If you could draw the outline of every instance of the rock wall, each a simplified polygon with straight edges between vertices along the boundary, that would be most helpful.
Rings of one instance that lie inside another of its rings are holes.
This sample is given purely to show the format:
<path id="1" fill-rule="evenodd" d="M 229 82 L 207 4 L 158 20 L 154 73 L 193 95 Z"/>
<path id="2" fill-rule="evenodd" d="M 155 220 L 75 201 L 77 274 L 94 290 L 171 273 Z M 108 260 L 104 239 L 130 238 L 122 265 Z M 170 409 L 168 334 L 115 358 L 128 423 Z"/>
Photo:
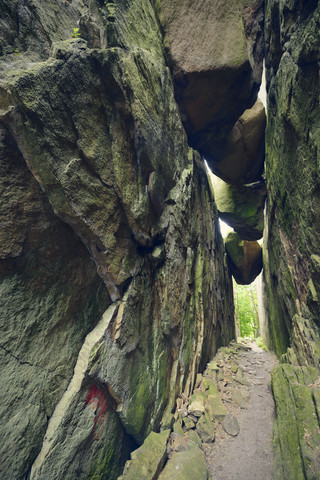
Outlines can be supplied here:
<path id="1" fill-rule="evenodd" d="M 190 392 L 197 372 L 203 369 L 218 347 L 234 337 L 232 286 L 224 254 L 212 192 L 200 156 L 189 148 L 175 100 L 170 71 L 166 63 L 161 31 L 155 7 L 147 0 L 124 0 L 114 3 L 92 0 L 86 2 L 3 0 L 0 6 L 0 111 L 1 141 L 0 152 L 2 192 L 0 203 L 1 229 L 0 269 L 1 283 L 1 427 L 2 435 L 0 476 L 8 480 L 33 479 L 116 479 L 131 450 L 141 443 L 151 430 L 170 425 L 177 395 Z"/>
<path id="2" fill-rule="evenodd" d="M 320 42 L 319 36 L 320 14 L 319 1 L 289 1 L 267 0 L 266 5 L 266 60 L 268 103 L 268 119 L 266 133 L 266 172 L 268 196 L 266 224 L 264 232 L 264 271 L 268 310 L 269 332 L 262 332 L 283 363 L 272 372 L 272 387 L 275 401 L 276 415 L 274 435 L 276 458 L 275 479 L 288 480 L 294 479 L 311 480 L 319 478 L 320 456 L 319 391 L 320 343 L 319 301 L 320 281 L 319 223 L 320 207 L 319 149 L 320 145 L 319 124 L 319 76 Z"/>
<path id="3" fill-rule="evenodd" d="M 265 272 L 268 292 L 271 345 L 279 355 L 286 353 L 289 346 L 289 356 L 299 364 L 319 367 L 320 358 L 319 321 L 319 283 L 320 249 L 318 239 L 320 229 L 319 220 L 319 193 L 320 189 L 319 166 L 319 147 L 320 141 L 318 120 L 319 116 L 319 60 L 320 42 L 318 33 L 320 9 L 317 1 L 295 2 L 268 1 L 266 5 L 266 57 L 268 104 L 268 123 L 266 133 L 266 172 L 268 191 L 267 226 L 265 233 Z"/>

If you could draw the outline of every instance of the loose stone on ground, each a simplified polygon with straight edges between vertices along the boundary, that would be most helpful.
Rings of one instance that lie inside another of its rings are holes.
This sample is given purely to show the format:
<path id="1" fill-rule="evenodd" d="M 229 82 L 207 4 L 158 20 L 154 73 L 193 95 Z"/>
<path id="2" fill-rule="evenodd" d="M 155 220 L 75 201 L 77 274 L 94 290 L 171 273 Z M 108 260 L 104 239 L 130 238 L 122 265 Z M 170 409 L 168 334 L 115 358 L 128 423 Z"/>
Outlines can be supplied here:
<path id="1" fill-rule="evenodd" d="M 232 397 L 228 405 L 229 414 L 222 423 L 222 427 L 216 429 L 215 443 L 204 445 L 209 472 L 214 480 L 247 480 L 253 478 L 267 480 L 273 480 L 273 448 L 272 441 L 274 414 L 274 405 L 271 390 L 269 386 L 271 369 L 278 363 L 274 355 L 261 349 L 255 344 L 250 344 L 253 350 L 240 352 L 237 357 L 239 368 L 234 378 L 235 386 L 232 391 Z M 238 423 L 239 431 L 237 432 L 236 423 Z M 233 431 L 236 436 L 231 436 Z"/>
<path id="2" fill-rule="evenodd" d="M 273 402 L 268 386 L 272 366 L 276 363 L 273 355 L 263 351 L 254 344 L 248 345 L 241 343 L 231 342 L 229 346 L 220 348 L 216 356 L 207 366 L 203 374 L 198 374 L 193 392 L 189 398 L 183 395 L 177 399 L 177 407 L 174 417 L 173 431 L 167 430 L 160 434 L 151 433 L 142 446 L 131 455 L 131 461 L 127 462 L 123 478 L 137 478 L 137 471 L 140 478 L 147 480 L 162 479 L 191 480 L 208 480 L 211 475 L 214 480 L 247 480 L 253 472 L 256 478 L 271 480 L 272 450 Z"/>

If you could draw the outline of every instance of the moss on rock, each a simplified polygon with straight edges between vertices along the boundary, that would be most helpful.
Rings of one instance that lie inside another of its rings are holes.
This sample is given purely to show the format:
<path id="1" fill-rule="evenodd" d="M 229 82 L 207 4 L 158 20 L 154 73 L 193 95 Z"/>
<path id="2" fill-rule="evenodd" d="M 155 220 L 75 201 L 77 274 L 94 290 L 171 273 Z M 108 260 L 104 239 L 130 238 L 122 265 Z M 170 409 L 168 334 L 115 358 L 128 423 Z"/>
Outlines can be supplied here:
<path id="1" fill-rule="evenodd" d="M 243 240 L 257 240 L 262 238 L 264 225 L 263 212 L 266 193 L 265 186 L 262 182 L 246 186 L 233 186 L 228 184 L 221 180 L 216 179 L 214 186 L 214 195 L 220 218 L 233 228 Z"/>
<path id="2" fill-rule="evenodd" d="M 311 367 L 297 367 L 289 365 L 280 365 L 272 371 L 272 387 L 276 411 L 276 415 L 274 439 L 276 452 L 276 465 L 275 478 L 284 480 L 299 479 L 316 480 L 319 472 L 320 448 L 319 419 L 316 411 L 314 397 L 318 394 L 319 386 L 313 383 L 319 378 L 319 371 Z"/>
<path id="3" fill-rule="evenodd" d="M 231 232 L 226 236 L 225 245 L 229 265 L 232 274 L 237 283 L 242 284 L 249 284 L 253 282 L 255 278 L 259 275 L 262 269 L 262 249 L 257 241 L 250 241 L 242 240 L 236 232 Z"/>

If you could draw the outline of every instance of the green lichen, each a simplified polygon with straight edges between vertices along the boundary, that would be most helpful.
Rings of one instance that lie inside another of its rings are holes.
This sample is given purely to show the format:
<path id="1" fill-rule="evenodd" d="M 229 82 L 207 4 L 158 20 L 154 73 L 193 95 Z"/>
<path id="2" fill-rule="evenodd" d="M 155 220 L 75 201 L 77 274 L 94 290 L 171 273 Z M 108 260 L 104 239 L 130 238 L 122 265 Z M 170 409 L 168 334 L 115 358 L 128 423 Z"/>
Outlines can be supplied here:
<path id="1" fill-rule="evenodd" d="M 98 457 L 92 467 L 87 480 L 102 480 L 106 478 L 106 474 L 111 477 L 114 475 L 116 470 L 117 470 L 117 466 L 115 462 L 115 450 L 114 445 L 110 444 L 106 449 L 101 449 Z"/>
<path id="2" fill-rule="evenodd" d="M 319 371 L 311 367 L 294 367 L 290 365 L 281 365 L 272 370 L 272 387 L 276 411 L 276 422 L 274 439 L 276 450 L 276 459 L 277 465 L 281 472 L 276 475 L 284 480 L 299 479 L 317 480 L 318 472 L 318 465 L 320 449 L 319 421 L 315 407 L 313 391 L 313 383 L 319 378 Z"/>

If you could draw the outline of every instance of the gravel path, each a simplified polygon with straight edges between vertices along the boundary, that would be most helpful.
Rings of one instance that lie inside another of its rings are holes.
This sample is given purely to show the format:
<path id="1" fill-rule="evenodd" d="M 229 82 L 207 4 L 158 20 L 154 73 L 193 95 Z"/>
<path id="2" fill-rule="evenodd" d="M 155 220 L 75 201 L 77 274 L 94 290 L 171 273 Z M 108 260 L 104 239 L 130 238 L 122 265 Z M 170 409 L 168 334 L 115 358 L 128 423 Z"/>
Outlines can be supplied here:
<path id="1" fill-rule="evenodd" d="M 263 351 L 255 344 L 250 344 L 252 350 L 238 354 L 238 362 L 251 384 L 249 388 L 250 396 L 246 409 L 241 409 L 233 403 L 227 405 L 228 411 L 237 417 L 240 427 L 240 433 L 235 437 L 228 436 L 222 429 L 217 431 L 215 443 L 207 444 L 205 450 L 208 468 L 213 480 L 272 480 L 273 457 L 272 448 L 272 436 L 274 413 L 274 406 L 271 391 L 269 386 L 271 369 L 277 364 L 276 358 L 272 353 Z"/>

